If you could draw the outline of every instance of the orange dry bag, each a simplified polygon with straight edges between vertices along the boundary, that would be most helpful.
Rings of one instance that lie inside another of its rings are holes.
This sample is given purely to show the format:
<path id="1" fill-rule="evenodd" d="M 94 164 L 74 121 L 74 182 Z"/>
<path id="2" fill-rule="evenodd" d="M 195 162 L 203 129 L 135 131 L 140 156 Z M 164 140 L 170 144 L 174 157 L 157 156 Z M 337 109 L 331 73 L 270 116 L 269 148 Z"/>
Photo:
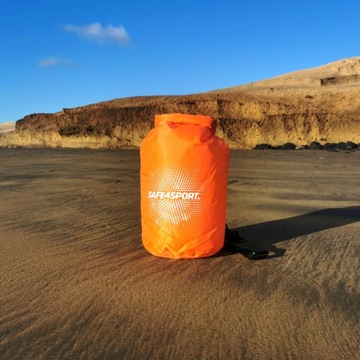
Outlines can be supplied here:
<path id="1" fill-rule="evenodd" d="M 223 247 L 226 217 L 227 179 L 228 175 L 229 149 L 223 140 L 214 135 L 216 123 L 211 117 L 198 115 L 172 114 L 165 114 L 155 116 L 155 128 L 151 130 L 142 143 L 140 148 L 141 168 L 141 205 L 142 241 L 145 248 L 153 255 L 170 258 L 192 258 L 207 257 L 216 253 Z"/>

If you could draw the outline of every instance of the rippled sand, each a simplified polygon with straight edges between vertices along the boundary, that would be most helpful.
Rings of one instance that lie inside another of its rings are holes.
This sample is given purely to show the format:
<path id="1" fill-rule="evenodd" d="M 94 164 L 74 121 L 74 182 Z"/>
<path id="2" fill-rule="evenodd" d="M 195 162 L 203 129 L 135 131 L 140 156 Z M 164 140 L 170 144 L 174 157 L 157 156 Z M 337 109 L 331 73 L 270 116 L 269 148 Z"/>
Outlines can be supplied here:
<path id="1" fill-rule="evenodd" d="M 360 151 L 349 153 L 334 153 L 308 150 L 288 151 L 232 151 L 229 177 L 228 224 L 246 238 L 270 247 L 272 256 L 266 260 L 250 261 L 240 255 L 223 251 L 213 258 L 193 260 L 172 260 L 157 258 L 147 253 L 141 245 L 139 182 L 139 154 L 137 150 L 100 151 L 80 150 L 0 149 L 0 359 L 7 359 L 263 359 L 357 359 L 360 352 L 360 183 Z"/>

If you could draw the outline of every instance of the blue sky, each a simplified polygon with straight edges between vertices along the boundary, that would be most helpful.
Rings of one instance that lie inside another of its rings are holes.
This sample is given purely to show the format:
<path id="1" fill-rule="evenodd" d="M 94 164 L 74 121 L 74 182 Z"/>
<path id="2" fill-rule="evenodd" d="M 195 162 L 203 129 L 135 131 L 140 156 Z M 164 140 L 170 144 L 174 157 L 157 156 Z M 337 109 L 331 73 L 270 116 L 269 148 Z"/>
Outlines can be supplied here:
<path id="1" fill-rule="evenodd" d="M 295 71 L 322 65 L 341 59 L 360 55 L 360 22 L 358 18 L 360 7 L 358 0 L 311 0 L 291 1 L 191 0 L 173 1 L 169 0 L 137 1 L 105 0 L 101 1 L 85 0 L 3 0 L 0 15 L 1 48 L 0 63 L 0 122 L 15 121 L 31 113 L 56 112 L 64 108 L 70 108 L 118 98 L 147 95 L 177 95 L 203 92 L 252 82 Z"/>

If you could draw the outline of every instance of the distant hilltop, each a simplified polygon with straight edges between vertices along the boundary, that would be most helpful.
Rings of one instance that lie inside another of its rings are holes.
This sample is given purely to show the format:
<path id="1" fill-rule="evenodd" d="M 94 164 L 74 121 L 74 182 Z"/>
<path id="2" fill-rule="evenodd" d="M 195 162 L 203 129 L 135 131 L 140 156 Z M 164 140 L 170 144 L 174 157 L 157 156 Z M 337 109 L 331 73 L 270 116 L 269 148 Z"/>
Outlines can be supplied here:
<path id="1" fill-rule="evenodd" d="M 15 129 L 15 122 L 7 122 L 3 123 L 0 123 L 0 134 L 6 133 L 12 131 L 16 130 Z"/>
<path id="2" fill-rule="evenodd" d="M 287 143 L 291 143 L 300 147 L 316 142 L 320 144 L 345 142 L 360 143 L 360 57 L 353 57 L 310 69 L 302 70 L 249 84 L 221 89 L 203 93 L 180 96 L 147 96 L 115 99 L 85 106 L 67 109 L 51 114 L 31 114 L 16 122 L 16 130 L 5 134 L 0 135 L 0 146 L 5 147 L 27 146 L 32 147 L 110 148 L 137 147 L 153 126 L 155 114 L 178 113 L 199 114 L 211 116 L 218 121 L 217 134 L 225 140 L 231 148 L 253 148 L 260 144 L 268 144 L 274 147 Z"/>

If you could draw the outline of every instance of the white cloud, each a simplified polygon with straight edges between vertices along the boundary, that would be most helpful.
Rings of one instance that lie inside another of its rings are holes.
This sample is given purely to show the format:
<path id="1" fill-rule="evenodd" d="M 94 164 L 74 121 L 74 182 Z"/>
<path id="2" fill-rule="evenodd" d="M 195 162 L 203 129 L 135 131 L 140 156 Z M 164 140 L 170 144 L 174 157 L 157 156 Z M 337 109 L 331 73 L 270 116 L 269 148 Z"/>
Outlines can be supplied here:
<path id="1" fill-rule="evenodd" d="M 49 58 L 43 59 L 38 62 L 38 65 L 41 67 L 59 67 L 72 66 L 75 64 L 71 60 L 58 57 L 54 56 L 50 56 Z"/>
<path id="2" fill-rule="evenodd" d="M 64 26 L 64 30 L 75 34 L 81 38 L 85 38 L 94 41 L 98 43 L 116 43 L 121 45 L 125 45 L 130 43 L 131 41 L 130 37 L 125 29 L 122 25 L 115 27 L 111 25 L 104 27 L 98 23 L 92 23 L 92 24 L 81 26 L 71 25 L 69 24 Z"/>

